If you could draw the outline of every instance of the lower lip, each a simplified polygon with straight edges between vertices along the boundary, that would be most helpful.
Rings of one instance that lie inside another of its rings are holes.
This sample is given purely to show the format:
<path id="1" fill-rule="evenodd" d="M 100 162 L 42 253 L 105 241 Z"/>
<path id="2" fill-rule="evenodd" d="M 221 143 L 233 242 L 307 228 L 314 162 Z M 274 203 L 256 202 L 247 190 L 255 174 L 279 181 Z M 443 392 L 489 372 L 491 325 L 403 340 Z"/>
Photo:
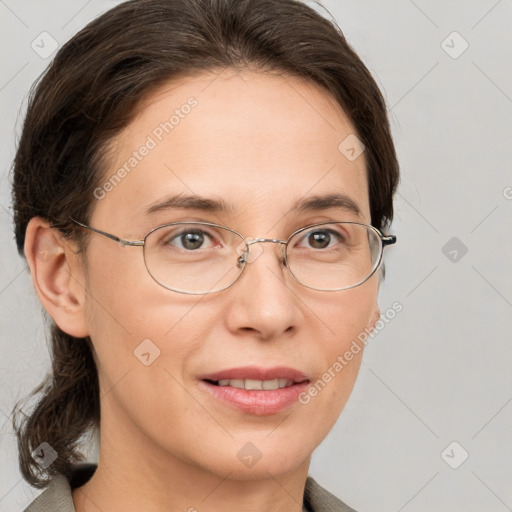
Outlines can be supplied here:
<path id="1" fill-rule="evenodd" d="M 220 401 L 245 413 L 256 415 L 269 415 L 278 413 L 286 409 L 299 400 L 298 396 L 307 389 L 309 382 L 297 383 L 291 386 L 274 390 L 249 390 L 241 389 L 229 386 L 218 386 L 205 381 L 200 381 L 200 386 Z"/>

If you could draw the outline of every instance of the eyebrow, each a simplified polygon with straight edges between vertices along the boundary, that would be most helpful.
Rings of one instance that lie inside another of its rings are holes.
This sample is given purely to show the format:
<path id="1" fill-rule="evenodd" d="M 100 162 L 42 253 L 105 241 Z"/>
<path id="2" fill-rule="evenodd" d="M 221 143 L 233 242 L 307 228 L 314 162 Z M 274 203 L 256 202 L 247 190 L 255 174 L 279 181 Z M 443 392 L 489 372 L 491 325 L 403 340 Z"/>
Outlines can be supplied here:
<path id="1" fill-rule="evenodd" d="M 235 209 L 233 205 L 227 203 L 222 199 L 216 199 L 204 197 L 196 195 L 187 195 L 179 194 L 167 198 L 151 205 L 146 210 L 147 215 L 164 210 L 180 209 L 197 210 L 213 213 L 233 213 Z M 359 217 L 362 217 L 362 213 L 357 203 L 346 194 L 338 193 L 331 193 L 333 194 L 311 196 L 305 199 L 298 199 L 292 206 L 290 210 L 293 213 L 298 213 L 319 211 L 334 208 L 338 208 L 354 214 Z"/>
<path id="2" fill-rule="evenodd" d="M 306 199 L 301 199 L 297 201 L 292 208 L 292 212 L 307 212 L 318 211 L 333 208 L 339 208 L 354 214 L 359 217 L 362 217 L 362 212 L 357 203 L 351 198 L 348 195 L 339 193 L 334 193 L 322 196 L 318 195 L 312 196 Z"/>

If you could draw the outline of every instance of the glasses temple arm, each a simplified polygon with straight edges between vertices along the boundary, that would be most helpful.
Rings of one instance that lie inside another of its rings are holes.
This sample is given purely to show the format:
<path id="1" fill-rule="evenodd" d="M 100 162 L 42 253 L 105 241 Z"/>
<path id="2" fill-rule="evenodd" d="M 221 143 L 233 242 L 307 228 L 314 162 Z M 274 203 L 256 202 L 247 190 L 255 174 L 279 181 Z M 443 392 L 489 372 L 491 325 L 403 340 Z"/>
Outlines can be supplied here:
<path id="1" fill-rule="evenodd" d="M 119 243 L 124 246 L 128 245 L 133 246 L 137 246 L 144 245 L 144 241 L 131 241 L 122 239 L 116 236 L 106 232 L 93 228 L 73 219 L 73 218 L 69 217 L 74 223 L 84 228 L 106 237 L 114 241 Z"/>
<path id="2" fill-rule="evenodd" d="M 396 243 L 397 239 L 396 235 L 382 235 L 382 238 L 381 236 L 383 246 L 391 245 Z"/>

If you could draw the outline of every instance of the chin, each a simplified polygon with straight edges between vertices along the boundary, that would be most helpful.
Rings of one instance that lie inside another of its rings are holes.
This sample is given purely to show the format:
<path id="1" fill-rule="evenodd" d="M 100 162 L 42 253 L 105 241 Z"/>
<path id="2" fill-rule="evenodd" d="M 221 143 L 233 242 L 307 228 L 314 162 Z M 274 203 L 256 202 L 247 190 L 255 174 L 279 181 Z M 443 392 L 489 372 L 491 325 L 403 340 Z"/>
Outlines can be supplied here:
<path id="1" fill-rule="evenodd" d="M 266 433 L 259 436 L 246 436 L 244 441 L 235 443 L 238 448 L 235 452 L 236 464 L 231 464 L 233 473 L 230 477 L 241 480 L 269 479 L 269 474 L 275 477 L 282 476 L 294 471 L 310 459 L 313 448 L 312 442 L 310 451 L 304 446 L 305 440 L 303 435 L 292 436 L 285 438 L 277 437 L 272 441 Z"/>

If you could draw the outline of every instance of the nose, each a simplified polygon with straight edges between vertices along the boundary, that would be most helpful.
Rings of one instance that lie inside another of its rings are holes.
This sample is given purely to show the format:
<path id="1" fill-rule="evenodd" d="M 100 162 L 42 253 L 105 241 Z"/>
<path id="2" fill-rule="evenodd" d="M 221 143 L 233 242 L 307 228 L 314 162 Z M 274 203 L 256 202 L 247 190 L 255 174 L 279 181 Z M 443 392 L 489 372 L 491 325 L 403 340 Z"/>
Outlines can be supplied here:
<path id="1" fill-rule="evenodd" d="M 235 284 L 229 289 L 231 301 L 226 316 L 226 320 L 229 330 L 238 334 L 252 335 L 257 338 L 266 340 L 275 339 L 292 334 L 297 329 L 302 317 L 298 302 L 296 287 L 289 278 L 284 259 L 284 242 L 274 239 L 254 239 L 249 242 L 249 256 L 244 270 Z"/>

